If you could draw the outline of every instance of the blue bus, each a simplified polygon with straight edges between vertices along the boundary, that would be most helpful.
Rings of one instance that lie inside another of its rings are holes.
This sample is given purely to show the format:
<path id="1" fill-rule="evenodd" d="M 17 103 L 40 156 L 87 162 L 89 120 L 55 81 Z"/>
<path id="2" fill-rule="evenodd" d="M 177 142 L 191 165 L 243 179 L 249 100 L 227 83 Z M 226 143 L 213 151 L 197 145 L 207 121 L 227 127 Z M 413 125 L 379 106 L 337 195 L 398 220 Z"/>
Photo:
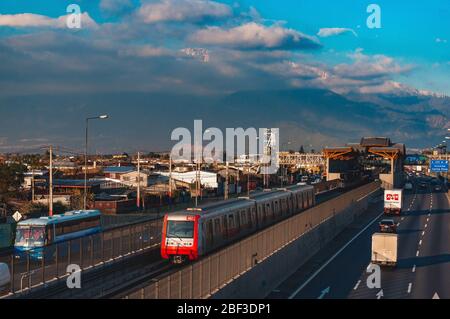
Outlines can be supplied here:
<path id="1" fill-rule="evenodd" d="M 42 259 L 44 250 L 46 250 L 46 258 L 48 253 L 53 255 L 55 244 L 101 232 L 101 213 L 97 210 L 79 210 L 77 211 L 70 211 L 63 214 L 58 214 L 51 217 L 46 217 L 34 218 L 21 221 L 17 224 L 15 243 L 14 246 L 16 258 L 24 257 L 28 253 L 32 259 Z M 47 247 L 52 249 L 46 249 Z"/>

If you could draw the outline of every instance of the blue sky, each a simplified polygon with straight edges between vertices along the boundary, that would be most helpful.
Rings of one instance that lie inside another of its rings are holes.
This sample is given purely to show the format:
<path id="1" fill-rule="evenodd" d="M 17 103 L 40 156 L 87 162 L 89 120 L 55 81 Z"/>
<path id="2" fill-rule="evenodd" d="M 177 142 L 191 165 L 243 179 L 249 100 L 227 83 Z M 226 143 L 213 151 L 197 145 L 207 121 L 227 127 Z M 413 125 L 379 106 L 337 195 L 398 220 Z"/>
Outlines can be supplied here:
<path id="1" fill-rule="evenodd" d="M 295 31 L 310 37 L 314 37 L 321 47 L 317 49 L 310 49 L 292 45 L 268 47 L 263 44 L 250 49 L 263 52 L 279 50 L 280 54 L 291 55 L 288 59 L 284 56 L 283 61 L 291 60 L 295 63 L 301 62 L 307 67 L 321 68 L 328 73 L 333 72 L 328 69 L 340 64 L 352 65 L 355 61 L 355 52 L 360 52 L 361 69 L 364 63 L 371 64 L 374 69 L 381 68 L 397 70 L 386 74 L 385 81 L 392 81 L 412 88 L 450 94 L 450 83 L 449 79 L 450 63 L 450 3 L 445 0 L 415 1 L 397 0 L 379 0 L 374 2 L 380 6 L 382 29 L 369 29 L 366 25 L 367 16 L 366 7 L 374 1 L 352 0 L 331 1 L 325 0 L 308 1 L 304 0 L 265 1 L 253 0 L 208 2 L 215 4 L 223 4 L 229 8 L 230 12 L 226 14 L 206 10 L 205 15 L 194 18 L 185 17 L 174 19 L 170 18 L 152 23 L 138 23 L 136 18 L 140 9 L 146 5 L 157 5 L 165 2 L 174 3 L 173 7 L 166 6 L 168 11 L 186 6 L 189 10 L 189 3 L 203 0 L 30 0 L 25 1 L 9 0 L 2 0 L 0 4 L 0 12 L 2 16 L 27 13 L 55 18 L 65 15 L 67 5 L 74 3 L 79 4 L 82 12 L 86 12 L 98 26 L 96 31 L 78 32 L 61 28 L 49 28 L 37 26 L 13 26 L 0 22 L 0 39 L 4 41 L 24 35 L 33 35 L 37 38 L 50 32 L 59 34 L 63 37 L 73 35 L 78 38 L 103 40 L 113 42 L 122 41 L 124 45 L 154 46 L 160 49 L 177 50 L 187 47 L 204 47 L 217 52 L 221 49 L 239 51 L 248 54 L 249 48 L 234 46 L 229 43 L 210 43 L 211 35 L 202 41 L 193 41 L 188 33 L 194 33 L 212 26 L 226 30 L 251 22 L 270 28 L 274 26 Z M 344 28 L 348 31 L 334 36 L 322 37 L 317 35 L 321 28 Z M 297 86 L 308 85 L 320 85 L 316 83 L 306 83 L 304 79 L 297 79 L 293 77 L 286 81 Z M 355 87 L 336 85 L 320 83 L 337 91 L 353 90 Z M 130 37 L 118 40 L 114 30 L 125 30 L 130 33 Z M 383 56 L 392 59 L 379 66 Z M 231 71 L 233 67 L 228 60 L 227 66 Z M 365 91 L 371 92 L 379 90 L 369 88 Z M 279 40 L 289 42 L 289 34 L 286 39 Z"/>
<path id="2" fill-rule="evenodd" d="M 353 98 L 379 98 L 371 94 L 400 95 L 450 95 L 450 2 L 446 0 L 413 1 L 399 0 L 240 0 L 1 0 L 0 8 L 0 109 L 10 102 L 13 109 L 31 103 L 24 97 L 39 96 L 43 104 L 57 97 L 84 97 L 71 110 L 101 103 L 89 94 L 123 94 L 125 101 L 118 101 L 125 105 L 133 98 L 143 104 L 142 94 L 194 96 L 207 105 L 210 99 L 245 91 L 267 92 L 290 89 L 324 89 Z M 443 99 L 435 105 L 426 106 L 429 113 L 412 120 L 408 116 L 423 109 L 423 104 L 407 110 L 401 103 L 393 106 L 403 113 L 406 133 L 399 128 L 393 130 L 394 137 L 418 140 L 417 130 L 429 139 L 441 140 L 441 127 L 449 127 L 447 100 Z M 67 5 L 77 3 L 81 10 L 81 29 L 67 28 Z M 381 9 L 381 29 L 372 29 L 367 26 L 367 7 L 374 2 Z M 0 149 L 10 148 L 18 141 L 34 141 L 29 131 L 20 139 L 13 137 L 11 132 L 2 132 L 0 124 Z M 331 141 L 318 130 L 315 144 L 324 146 Z M 330 127 L 345 130 L 347 125 L 328 121 Z M 371 134 L 363 128 L 354 129 L 357 134 Z M 78 132 L 71 142 L 79 145 Z M 303 119 L 296 119 L 303 133 Z M 39 142 L 50 138 L 39 135 Z M 36 126 L 29 125 L 30 130 L 38 130 Z M 47 126 L 44 119 L 38 125 Z M 109 143 L 117 138 L 110 135 Z"/>

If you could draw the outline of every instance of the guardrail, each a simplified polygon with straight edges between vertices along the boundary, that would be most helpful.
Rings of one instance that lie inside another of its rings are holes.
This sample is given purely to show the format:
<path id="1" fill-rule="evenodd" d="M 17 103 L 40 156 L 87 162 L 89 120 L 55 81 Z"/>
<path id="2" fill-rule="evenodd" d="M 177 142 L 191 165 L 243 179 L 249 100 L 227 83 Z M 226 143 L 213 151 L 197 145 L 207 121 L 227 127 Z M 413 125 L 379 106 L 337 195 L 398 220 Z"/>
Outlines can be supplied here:
<path id="1" fill-rule="evenodd" d="M 199 261 L 188 265 L 176 272 L 159 279 L 154 279 L 152 283 L 129 294 L 124 298 L 135 299 L 172 299 L 207 298 L 229 283 L 243 274 L 259 263 L 319 225 L 345 211 L 351 206 L 357 203 L 368 194 L 379 188 L 379 182 L 372 182 L 327 201 L 279 223 L 204 258 Z"/>
<path id="2" fill-rule="evenodd" d="M 78 265 L 82 271 L 111 262 L 116 260 L 145 250 L 159 245 L 161 238 L 162 218 L 145 222 L 119 227 L 96 234 L 44 247 L 43 258 L 35 258 L 35 250 L 28 251 L 21 258 L 17 258 L 14 253 L 1 257 L 0 261 L 8 264 L 11 275 L 10 291 L 6 291 L 6 295 L 22 293 L 68 276 L 67 269 L 68 265 Z M 0 296 L 5 296 L 5 291 Z"/>

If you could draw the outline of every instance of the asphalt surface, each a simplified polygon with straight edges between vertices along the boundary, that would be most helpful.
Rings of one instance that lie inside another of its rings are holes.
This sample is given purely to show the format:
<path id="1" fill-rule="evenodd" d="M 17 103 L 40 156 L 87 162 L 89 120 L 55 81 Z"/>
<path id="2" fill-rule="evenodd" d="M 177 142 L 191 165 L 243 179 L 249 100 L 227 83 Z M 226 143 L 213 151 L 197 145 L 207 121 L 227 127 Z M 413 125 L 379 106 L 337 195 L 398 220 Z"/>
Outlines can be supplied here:
<path id="1" fill-rule="evenodd" d="M 450 217 L 449 200 L 445 192 L 433 192 L 429 185 L 425 188 L 415 187 L 414 191 L 405 194 L 404 210 L 401 216 L 393 218 L 399 223 L 398 230 L 399 238 L 398 263 L 396 267 L 381 267 L 380 287 L 373 287 L 373 274 L 366 269 L 370 265 L 371 253 L 371 235 L 378 231 L 378 224 L 381 219 L 386 218 L 382 213 L 382 199 L 371 205 L 367 214 L 348 229 L 335 241 L 318 254 L 311 262 L 300 268 L 289 278 L 270 294 L 267 298 L 314 299 L 410 299 L 450 298 Z"/>

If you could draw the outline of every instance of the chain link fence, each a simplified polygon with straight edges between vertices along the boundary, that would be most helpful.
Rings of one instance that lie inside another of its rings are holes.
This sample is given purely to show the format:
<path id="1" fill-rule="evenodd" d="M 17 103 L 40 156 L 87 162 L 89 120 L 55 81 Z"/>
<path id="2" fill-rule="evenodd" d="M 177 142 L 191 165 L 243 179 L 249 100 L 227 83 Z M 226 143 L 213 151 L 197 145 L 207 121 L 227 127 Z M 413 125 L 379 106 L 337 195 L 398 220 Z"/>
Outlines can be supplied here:
<path id="1" fill-rule="evenodd" d="M 1 262 L 8 264 L 11 277 L 10 288 L 0 292 L 0 297 L 6 295 L 20 293 L 67 276 L 67 266 L 73 264 L 78 265 L 83 271 L 115 260 L 159 245 L 161 240 L 162 218 L 149 221 L 117 227 L 92 235 L 47 246 L 43 249 L 42 253 L 36 250 L 30 250 L 19 257 L 13 253 L 7 256 L 3 256 Z"/>

